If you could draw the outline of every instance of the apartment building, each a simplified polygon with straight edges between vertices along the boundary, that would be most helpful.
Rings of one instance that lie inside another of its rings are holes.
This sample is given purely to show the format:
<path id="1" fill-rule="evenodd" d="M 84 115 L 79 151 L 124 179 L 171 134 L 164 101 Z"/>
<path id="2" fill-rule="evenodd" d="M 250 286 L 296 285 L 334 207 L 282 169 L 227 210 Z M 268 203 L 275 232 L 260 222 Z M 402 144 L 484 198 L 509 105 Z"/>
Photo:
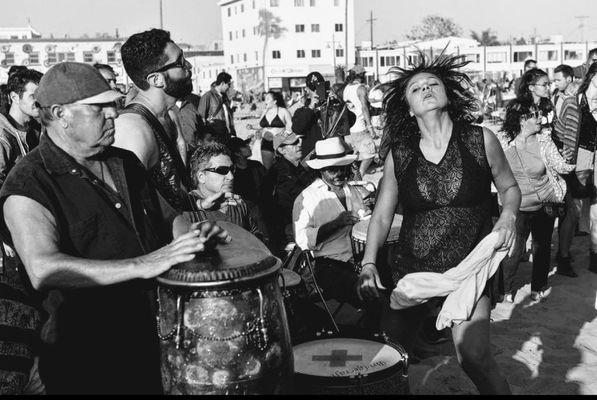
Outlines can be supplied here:
<path id="1" fill-rule="evenodd" d="M 354 0 L 220 0 L 223 35 L 224 56 L 226 68 L 235 78 L 237 89 L 243 91 L 266 89 L 272 89 L 290 92 L 298 91 L 305 86 L 305 78 L 310 72 L 318 71 L 328 80 L 334 80 L 336 67 L 355 64 Z M 265 35 L 264 22 L 271 20 L 270 35 Z"/>

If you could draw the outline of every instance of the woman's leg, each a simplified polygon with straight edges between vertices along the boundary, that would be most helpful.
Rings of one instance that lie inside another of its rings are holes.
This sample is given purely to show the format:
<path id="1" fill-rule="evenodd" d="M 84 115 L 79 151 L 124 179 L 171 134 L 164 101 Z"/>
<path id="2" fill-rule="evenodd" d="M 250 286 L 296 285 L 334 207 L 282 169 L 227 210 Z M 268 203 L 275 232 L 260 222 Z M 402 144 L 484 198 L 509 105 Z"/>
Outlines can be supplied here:
<path id="1" fill-rule="evenodd" d="M 381 296 L 382 310 L 381 315 L 380 330 L 386 333 L 392 341 L 397 343 L 404 347 L 408 354 L 412 357 L 415 344 L 417 338 L 417 334 L 425 318 L 429 313 L 429 307 L 425 304 L 420 305 L 402 310 L 391 310 L 389 296 L 385 294 Z"/>
<path id="2" fill-rule="evenodd" d="M 504 282 L 504 292 L 514 294 L 514 287 L 515 279 L 521 258 L 526 249 L 526 244 L 530 231 L 529 217 L 531 213 L 523 212 L 519 212 L 516 221 L 516 234 L 513 252 L 511 256 L 505 258 L 502 262 L 502 267 Z"/>
<path id="3" fill-rule="evenodd" d="M 534 212 L 531 218 L 530 223 L 533 240 L 533 262 L 531 288 L 532 291 L 542 291 L 547 285 L 550 268 L 551 248 L 551 242 L 555 219 L 546 214 L 541 210 Z"/>
<path id="4" fill-rule="evenodd" d="M 458 360 L 463 369 L 476 386 L 481 394 L 511 394 L 509 385 L 505 378 L 501 373 L 498 366 L 493 357 L 490 350 L 490 331 L 489 327 L 490 317 L 490 302 L 488 297 L 483 295 L 477 303 L 474 309 L 470 320 L 452 328 L 453 339 Z"/>

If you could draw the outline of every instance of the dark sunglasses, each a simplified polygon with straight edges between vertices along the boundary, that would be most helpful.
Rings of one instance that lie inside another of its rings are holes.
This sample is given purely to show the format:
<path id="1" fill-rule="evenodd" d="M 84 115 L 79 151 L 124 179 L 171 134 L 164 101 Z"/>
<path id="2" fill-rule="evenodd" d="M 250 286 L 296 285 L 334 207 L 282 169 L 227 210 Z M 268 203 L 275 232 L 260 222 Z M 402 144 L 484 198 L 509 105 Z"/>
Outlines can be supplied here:
<path id="1" fill-rule="evenodd" d="M 184 69 L 188 68 L 188 63 L 184 57 L 184 53 L 181 52 L 180 56 L 177 59 L 177 60 L 171 63 L 167 64 L 160 68 L 146 75 L 148 76 L 153 73 L 157 73 L 164 72 L 170 69 L 175 68 L 180 68 Z"/>
<path id="2" fill-rule="evenodd" d="M 215 168 L 207 168 L 203 170 L 206 171 L 216 173 L 220 175 L 226 176 L 230 171 L 234 174 L 236 170 L 236 165 L 231 165 L 233 166 L 222 166 Z"/>
<path id="3" fill-rule="evenodd" d="M 349 165 L 345 166 L 333 166 L 325 168 L 324 170 L 333 173 L 339 173 L 347 171 L 350 167 Z"/>
<path id="4" fill-rule="evenodd" d="M 291 143 L 286 143 L 281 145 L 280 147 L 289 146 L 295 146 L 299 144 L 300 144 L 301 140 L 299 137 L 295 142 Z"/>

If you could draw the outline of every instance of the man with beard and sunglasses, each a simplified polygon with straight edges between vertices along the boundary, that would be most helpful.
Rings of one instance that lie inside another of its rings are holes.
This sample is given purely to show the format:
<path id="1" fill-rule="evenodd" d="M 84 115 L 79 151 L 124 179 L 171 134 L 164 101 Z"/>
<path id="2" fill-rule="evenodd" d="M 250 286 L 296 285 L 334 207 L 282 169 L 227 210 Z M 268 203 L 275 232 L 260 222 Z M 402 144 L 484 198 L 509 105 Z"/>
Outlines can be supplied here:
<path id="1" fill-rule="evenodd" d="M 190 185 L 190 178 L 183 160 L 186 150 L 179 149 L 179 143 L 182 135 L 170 112 L 178 100 L 183 98 L 192 92 L 191 65 L 185 60 L 183 52 L 171 39 L 169 32 L 157 28 L 132 35 L 122 46 L 121 53 L 125 70 L 138 89 L 138 93 L 124 109 L 119 112 L 120 116 L 116 121 L 116 137 L 115 146 L 129 150 L 136 154 L 150 174 L 152 181 L 163 199 L 177 211 L 188 209 L 187 192 Z"/>
<path id="2" fill-rule="evenodd" d="M 347 183 L 350 172 L 350 167 L 357 159 L 356 155 L 347 154 L 341 138 L 336 137 L 316 142 L 314 157 L 306 162 L 309 167 L 320 172 L 320 176 L 298 196 L 294 203 L 293 212 L 294 230 L 296 243 L 303 251 L 309 250 L 313 253 L 315 260 L 314 273 L 318 284 L 321 288 L 325 297 L 348 303 L 357 308 L 366 308 L 371 311 L 371 305 L 360 300 L 357 293 L 358 276 L 351 261 L 353 256 L 350 237 L 352 228 L 359 220 L 371 214 L 369 207 L 365 204 L 365 200 L 358 190 Z M 374 317 L 373 313 L 367 312 L 368 317 Z M 375 325 L 364 324 L 371 327 Z"/>

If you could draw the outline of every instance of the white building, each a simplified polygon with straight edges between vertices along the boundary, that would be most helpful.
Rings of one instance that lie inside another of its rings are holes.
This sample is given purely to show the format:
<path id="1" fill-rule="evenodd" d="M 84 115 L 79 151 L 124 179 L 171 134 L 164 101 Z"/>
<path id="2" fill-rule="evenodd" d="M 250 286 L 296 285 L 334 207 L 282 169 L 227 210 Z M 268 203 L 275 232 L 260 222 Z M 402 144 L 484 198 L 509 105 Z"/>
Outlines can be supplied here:
<path id="1" fill-rule="evenodd" d="M 30 26 L 24 27 L 0 27 L 0 39 L 24 39 L 41 38 L 41 34 L 29 25 Z"/>
<path id="2" fill-rule="evenodd" d="M 211 83 L 215 81 L 217 76 L 220 72 L 225 71 L 224 59 L 224 55 L 223 51 L 185 51 L 185 58 L 193 67 L 193 85 L 195 94 L 204 93 L 210 90 Z"/>
<path id="3" fill-rule="evenodd" d="M 444 38 L 439 40 L 411 43 L 400 43 L 392 48 L 365 49 L 357 51 L 357 63 L 365 67 L 369 83 L 378 78 L 382 83 L 387 79 L 386 74 L 394 66 L 405 68 L 414 63 L 418 62 L 419 50 L 431 56 L 438 55 L 447 46 L 446 53 L 462 55 L 470 63 L 463 69 L 472 75 L 497 78 L 505 73 L 513 77 L 522 75 L 525 60 L 532 59 L 538 61 L 538 68 L 543 69 L 551 75 L 554 68 L 561 64 L 565 64 L 575 67 L 585 62 L 589 50 L 597 47 L 597 42 L 567 43 L 545 43 L 525 45 L 481 46 L 463 38 Z"/>
<path id="4" fill-rule="evenodd" d="M 318 71 L 327 79 L 333 81 L 335 76 L 334 66 L 354 65 L 355 58 L 354 0 L 220 0 L 224 47 L 224 55 L 226 68 L 235 78 L 237 89 L 244 92 L 250 90 L 273 89 L 291 92 L 296 91 L 305 86 L 305 78 L 310 72 Z M 270 35 L 266 45 L 265 35 L 259 35 L 260 15 L 264 12 L 269 12 L 275 18 L 279 18 L 282 32 L 278 38 Z"/>

